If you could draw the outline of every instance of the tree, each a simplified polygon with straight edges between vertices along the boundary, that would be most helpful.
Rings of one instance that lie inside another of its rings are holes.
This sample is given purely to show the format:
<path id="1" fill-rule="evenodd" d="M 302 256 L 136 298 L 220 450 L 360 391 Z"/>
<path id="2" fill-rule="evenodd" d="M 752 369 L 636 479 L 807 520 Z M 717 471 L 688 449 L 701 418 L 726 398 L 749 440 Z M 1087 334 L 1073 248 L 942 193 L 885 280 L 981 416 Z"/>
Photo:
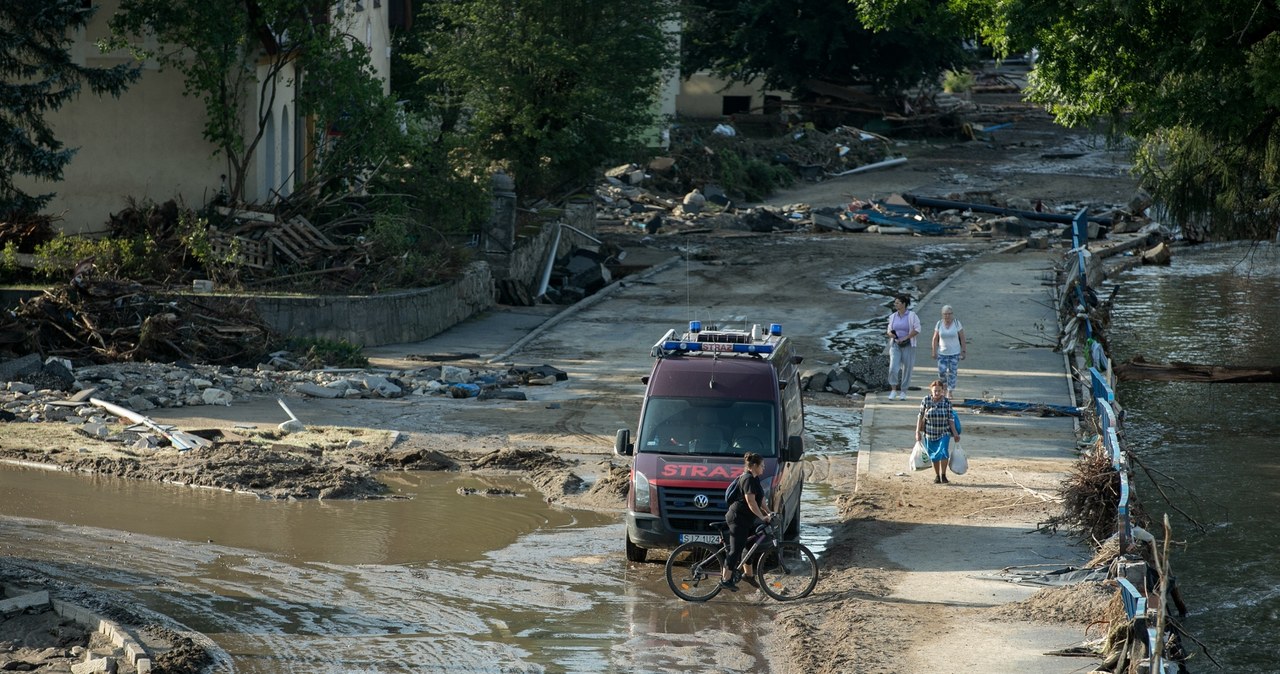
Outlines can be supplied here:
<path id="1" fill-rule="evenodd" d="M 967 13 L 979 23 L 983 38 L 1004 53 L 1036 46 L 1040 55 L 1029 77 L 1028 98 L 1045 106 L 1064 125 L 1104 122 L 1114 138 L 1128 136 L 1136 141 L 1138 175 L 1189 237 L 1271 239 L 1276 235 L 1280 211 L 1280 8 L 1257 0 L 1220 0 L 1216 2 L 1082 0 L 1065 4 L 1054 0 L 952 0 L 953 11 Z M 892 5 L 905 0 L 872 0 Z"/>
<path id="2" fill-rule="evenodd" d="M 624 3 L 583 0 L 460 0 L 426 3 L 417 23 L 423 50 L 412 59 L 430 98 L 413 102 L 427 116 L 437 121 L 446 132 L 461 132 L 471 141 L 472 162 L 506 168 L 525 197 L 546 196 L 566 185 L 583 182 L 602 162 L 636 146 L 644 133 L 653 130 L 659 89 L 674 62 L 674 37 L 668 30 L 672 7 L 668 0 L 640 0 Z"/>
<path id="3" fill-rule="evenodd" d="M 969 32 L 960 15 L 952 12 L 943 3 L 926 0 L 894 3 L 892 7 L 875 7 L 847 0 L 684 0 L 683 7 L 682 71 L 689 74 L 706 68 L 727 79 L 745 82 L 758 79 L 768 88 L 788 91 L 802 100 L 811 96 L 807 84 L 813 80 L 837 85 L 870 84 L 882 92 L 895 93 L 922 84 L 936 83 L 944 71 L 962 68 L 972 60 L 962 45 Z"/>
<path id="4" fill-rule="evenodd" d="M 53 182 L 61 179 L 63 170 L 76 152 L 57 139 L 44 117 L 80 94 L 84 85 L 96 95 L 108 94 L 117 97 L 139 76 L 139 70 L 129 63 L 107 68 L 93 68 L 76 64 L 69 51 L 74 32 L 88 24 L 92 11 L 82 9 L 80 0 L 5 0 L 0 6 L 0 220 L 35 214 L 48 203 L 54 194 L 28 195 L 14 185 L 14 176 L 25 175 Z"/>
<path id="5" fill-rule="evenodd" d="M 347 186 L 367 178 L 366 173 L 393 153 L 398 130 L 394 101 L 383 95 L 364 46 L 329 22 L 328 3 L 303 0 L 123 0 L 112 22 L 113 46 L 131 49 L 138 58 L 151 58 L 184 74 L 186 94 L 200 97 L 207 109 L 203 137 L 215 145 L 230 167 L 229 198 L 235 203 L 243 200 L 247 177 L 257 148 L 264 136 L 272 103 L 288 85 L 297 85 L 299 113 L 316 116 L 321 131 L 342 131 L 335 141 L 316 138 L 313 177 L 320 185 Z M 143 35 L 153 36 L 159 47 L 149 48 L 132 38 Z M 256 87 L 257 109 L 248 109 Z M 259 74 L 257 64 L 265 62 L 265 70 Z"/>

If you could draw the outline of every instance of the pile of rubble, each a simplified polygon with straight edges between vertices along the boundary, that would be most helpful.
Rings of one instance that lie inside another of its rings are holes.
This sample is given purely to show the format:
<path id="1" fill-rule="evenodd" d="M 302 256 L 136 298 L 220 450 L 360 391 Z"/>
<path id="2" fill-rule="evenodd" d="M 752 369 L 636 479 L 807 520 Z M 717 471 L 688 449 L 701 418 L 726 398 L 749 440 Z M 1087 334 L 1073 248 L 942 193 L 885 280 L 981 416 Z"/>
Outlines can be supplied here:
<path id="1" fill-rule="evenodd" d="M 37 356 L 32 355 L 0 363 L 0 421 L 63 422 L 78 424 L 102 424 L 106 416 L 100 408 L 86 404 L 91 398 L 111 403 L 137 413 L 153 409 L 226 404 L 273 395 L 337 398 L 398 398 L 408 396 L 431 396 L 525 399 L 524 392 L 508 390 L 518 386 L 551 385 L 567 379 L 567 373 L 549 366 L 517 366 L 502 370 L 480 370 L 444 365 L 405 370 L 295 370 L 282 354 L 255 368 L 207 365 L 181 366 L 150 363 L 95 365 L 73 368 L 66 360 L 52 359 L 42 363 Z"/>
<path id="2" fill-rule="evenodd" d="M 249 304 L 221 302 L 199 296 L 167 293 L 138 283 L 91 277 L 79 272 L 70 283 L 46 289 L 41 295 L 22 302 L 15 311 L 0 313 L 0 348 L 20 353 L 36 353 L 95 362 L 191 360 L 221 364 L 255 362 L 267 351 L 273 335 Z"/>

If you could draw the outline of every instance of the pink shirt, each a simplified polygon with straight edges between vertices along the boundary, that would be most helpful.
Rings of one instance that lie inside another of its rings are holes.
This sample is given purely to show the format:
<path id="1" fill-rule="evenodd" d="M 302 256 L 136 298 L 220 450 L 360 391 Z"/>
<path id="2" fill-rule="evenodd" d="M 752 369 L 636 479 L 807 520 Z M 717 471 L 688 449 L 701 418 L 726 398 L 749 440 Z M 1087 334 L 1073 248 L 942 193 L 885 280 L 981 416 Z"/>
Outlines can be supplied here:
<path id="1" fill-rule="evenodd" d="M 904 338 L 913 331 L 918 334 L 920 330 L 920 322 L 918 317 L 914 312 L 909 310 L 905 315 L 901 315 L 896 311 L 892 312 L 889 318 L 889 323 L 888 328 L 893 331 L 899 340 Z M 911 342 L 911 346 L 916 346 L 916 338 L 912 337 Z"/>

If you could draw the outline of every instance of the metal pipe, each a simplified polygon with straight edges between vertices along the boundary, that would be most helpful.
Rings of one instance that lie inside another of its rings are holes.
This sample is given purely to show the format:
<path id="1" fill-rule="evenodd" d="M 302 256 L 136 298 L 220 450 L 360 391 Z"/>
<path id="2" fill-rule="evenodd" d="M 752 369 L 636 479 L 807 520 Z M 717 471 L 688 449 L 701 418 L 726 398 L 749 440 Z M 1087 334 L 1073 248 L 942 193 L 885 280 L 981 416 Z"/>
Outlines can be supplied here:
<path id="1" fill-rule="evenodd" d="M 1066 224 L 1071 224 L 1076 216 L 1071 215 L 1019 210 L 977 203 L 972 203 L 925 197 L 909 194 L 903 194 L 903 198 L 909 203 L 918 207 L 923 207 L 947 209 L 962 209 L 1004 215 L 1011 215 L 1027 219 Z M 1110 226 L 1113 220 L 1109 217 L 1089 216 L 1087 220 Z"/>
<path id="2" fill-rule="evenodd" d="M 557 223 L 556 233 L 548 254 L 547 260 L 544 268 L 538 292 L 536 296 L 538 298 L 545 296 L 549 285 L 550 276 L 552 271 L 561 235 L 561 228 L 565 226 L 563 223 Z"/>

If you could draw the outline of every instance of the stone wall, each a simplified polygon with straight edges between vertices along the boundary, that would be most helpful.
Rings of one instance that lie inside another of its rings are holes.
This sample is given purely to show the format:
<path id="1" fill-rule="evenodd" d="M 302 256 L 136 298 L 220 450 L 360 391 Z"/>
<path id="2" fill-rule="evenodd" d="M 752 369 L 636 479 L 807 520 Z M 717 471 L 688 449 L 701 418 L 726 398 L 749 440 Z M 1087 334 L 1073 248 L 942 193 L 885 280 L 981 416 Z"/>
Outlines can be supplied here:
<path id="1" fill-rule="evenodd" d="M 438 334 L 478 313 L 492 308 L 497 302 L 494 267 L 486 262 L 475 262 L 466 269 L 462 277 L 448 284 L 430 288 L 402 290 L 371 295 L 287 296 L 241 294 L 207 296 L 229 302 L 251 302 L 265 323 L 273 330 L 286 337 L 339 340 L 366 347 L 421 341 Z M 566 208 L 563 228 L 559 222 L 544 225 L 537 234 L 519 240 L 511 253 L 503 256 L 506 269 L 499 265 L 496 274 L 523 283 L 533 291 L 539 287 L 552 246 L 562 254 L 579 247 L 592 247 L 595 233 L 595 210 L 590 202 L 570 203 Z M 16 306 L 21 298 L 36 295 L 39 291 L 14 291 L 0 295 L 5 306 Z"/>
<path id="2" fill-rule="evenodd" d="M 343 340 L 366 347 L 420 341 L 440 333 L 495 304 L 494 282 L 488 264 L 481 262 L 469 265 L 462 277 L 450 283 L 430 288 L 403 290 L 364 296 L 254 296 L 250 298 L 264 322 L 274 330 L 288 337 Z"/>

